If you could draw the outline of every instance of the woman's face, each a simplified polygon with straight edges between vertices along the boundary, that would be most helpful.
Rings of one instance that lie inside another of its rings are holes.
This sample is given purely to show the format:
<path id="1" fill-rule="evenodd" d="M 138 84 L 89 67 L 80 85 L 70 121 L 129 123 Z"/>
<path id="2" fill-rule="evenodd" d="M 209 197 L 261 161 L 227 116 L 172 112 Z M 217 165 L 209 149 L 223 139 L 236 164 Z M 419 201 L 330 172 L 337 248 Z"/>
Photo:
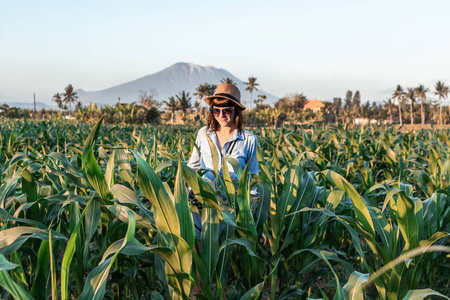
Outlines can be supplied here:
<path id="1" fill-rule="evenodd" d="M 212 109 L 212 113 L 214 117 L 221 127 L 233 127 L 235 126 L 234 122 L 235 114 L 235 107 L 231 106 L 232 107 L 217 107 L 213 106 Z"/>

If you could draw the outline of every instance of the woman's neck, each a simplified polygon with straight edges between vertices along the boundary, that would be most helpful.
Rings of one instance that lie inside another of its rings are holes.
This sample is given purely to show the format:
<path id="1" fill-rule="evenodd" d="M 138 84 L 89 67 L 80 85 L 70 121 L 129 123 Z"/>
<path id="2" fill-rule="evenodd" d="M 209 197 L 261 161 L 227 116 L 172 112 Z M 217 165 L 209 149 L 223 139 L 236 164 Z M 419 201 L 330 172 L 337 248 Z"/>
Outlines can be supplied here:
<path id="1" fill-rule="evenodd" d="M 220 127 L 219 131 L 221 135 L 225 135 L 229 136 L 233 135 L 236 129 L 236 126 L 228 126 L 230 127 L 226 126 L 228 127 Z"/>

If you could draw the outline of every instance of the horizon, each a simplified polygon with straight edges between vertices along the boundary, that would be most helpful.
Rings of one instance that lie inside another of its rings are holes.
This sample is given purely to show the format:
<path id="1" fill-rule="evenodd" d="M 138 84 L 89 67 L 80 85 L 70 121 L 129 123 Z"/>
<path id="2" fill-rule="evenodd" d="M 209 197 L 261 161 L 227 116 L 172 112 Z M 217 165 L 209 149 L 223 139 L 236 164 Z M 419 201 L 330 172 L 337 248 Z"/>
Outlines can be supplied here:
<path id="1" fill-rule="evenodd" d="M 62 91 L 67 84 L 86 91 L 99 91 L 158 72 L 178 62 L 185 62 L 225 69 L 244 82 L 250 76 L 256 76 L 261 89 L 280 98 L 291 93 L 303 93 L 310 99 L 330 101 L 335 97 L 344 98 L 346 90 L 360 91 L 363 103 L 368 100 L 380 102 L 392 94 L 398 83 L 403 87 L 414 87 L 421 83 L 433 91 L 435 82 L 440 80 L 450 84 L 450 41 L 442 37 L 450 26 L 447 15 L 450 8 L 450 3 L 442 0 L 425 3 L 418 1 L 399 1 L 392 3 L 385 0 L 374 3 L 367 1 L 362 2 L 321 0 L 313 3 L 256 1 L 219 3 L 200 1 L 195 5 L 178 1 L 154 4 L 143 1 L 133 1 L 131 5 L 112 0 L 107 5 L 85 1 L 61 4 L 48 1 L 37 3 L 8 3 L 0 13 L 0 39 L 2 46 L 0 81 L 0 101 L 13 102 L 32 101 L 35 92 L 37 101 L 50 104 L 52 94 Z M 270 13 L 272 19 L 261 17 Z M 164 30 L 154 30 L 158 26 Z"/>

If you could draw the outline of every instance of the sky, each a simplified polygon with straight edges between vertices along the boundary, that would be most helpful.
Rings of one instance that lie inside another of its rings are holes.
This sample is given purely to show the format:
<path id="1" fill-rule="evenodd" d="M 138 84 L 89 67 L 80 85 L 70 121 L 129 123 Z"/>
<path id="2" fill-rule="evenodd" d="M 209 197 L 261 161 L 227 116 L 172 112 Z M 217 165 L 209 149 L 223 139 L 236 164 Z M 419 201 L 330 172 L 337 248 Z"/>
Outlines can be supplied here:
<path id="1" fill-rule="evenodd" d="M 346 1 L 340 0 L 291 0 L 163 1 L 81 1 L 12 1 L 0 0 L 0 98 L 24 102 L 32 99 L 34 92 L 38 101 L 49 103 L 54 93 L 63 91 L 67 84 L 89 91 L 101 90 L 157 72 L 177 62 L 187 62 L 224 69 L 244 81 L 250 76 L 256 76 L 261 89 L 279 97 L 294 93 L 303 93 L 310 99 L 331 100 L 335 97 L 344 97 L 347 90 L 359 90 L 363 101 L 382 101 L 391 95 L 398 83 L 406 88 L 423 84 L 432 90 L 437 80 L 450 84 L 450 0 L 419 1 L 415 0 L 370 0 Z"/>

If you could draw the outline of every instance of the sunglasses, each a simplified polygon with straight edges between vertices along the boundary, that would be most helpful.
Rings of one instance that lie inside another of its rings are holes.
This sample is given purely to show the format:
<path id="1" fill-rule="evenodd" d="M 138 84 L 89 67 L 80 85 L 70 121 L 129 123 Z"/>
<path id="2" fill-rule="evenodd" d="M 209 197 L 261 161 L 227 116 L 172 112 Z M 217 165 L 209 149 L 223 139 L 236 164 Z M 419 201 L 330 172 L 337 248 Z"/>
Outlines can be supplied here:
<path id="1" fill-rule="evenodd" d="M 229 117 L 233 113 L 234 109 L 234 107 L 228 107 L 226 108 L 221 109 L 217 108 L 210 108 L 210 110 L 215 117 L 221 116 L 220 115 L 221 111 L 223 115 Z"/>

